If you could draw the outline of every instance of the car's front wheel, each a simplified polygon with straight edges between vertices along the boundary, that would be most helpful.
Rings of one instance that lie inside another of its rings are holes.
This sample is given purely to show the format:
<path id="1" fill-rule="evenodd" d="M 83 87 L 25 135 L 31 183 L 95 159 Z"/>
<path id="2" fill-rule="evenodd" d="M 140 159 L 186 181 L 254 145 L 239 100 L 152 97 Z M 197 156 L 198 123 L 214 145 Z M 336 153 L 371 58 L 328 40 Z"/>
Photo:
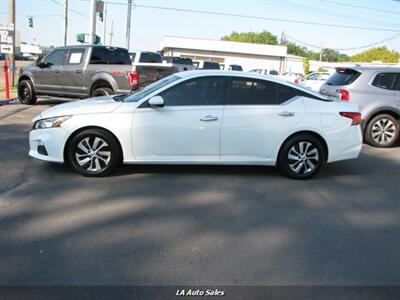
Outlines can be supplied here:
<path id="1" fill-rule="evenodd" d="M 89 129 L 81 132 L 74 136 L 69 143 L 67 150 L 67 155 L 68 161 L 76 171 L 85 176 L 104 176 L 108 174 L 117 167 L 120 161 L 120 150 L 119 145 L 114 136 L 105 130 L 97 129 Z"/>
<path id="2" fill-rule="evenodd" d="M 387 114 L 382 114 L 374 117 L 368 124 L 366 128 L 365 135 L 366 141 L 371 145 L 377 147 L 389 147 L 396 143 L 399 136 L 400 126 L 398 120 L 392 116 Z"/>
<path id="3" fill-rule="evenodd" d="M 312 135 L 304 134 L 299 134 L 301 135 L 294 136 L 288 139 L 283 145 L 279 154 L 277 166 L 283 174 L 290 178 L 297 179 L 305 179 L 315 175 L 325 162 L 325 155 L 324 148 L 320 140 Z"/>

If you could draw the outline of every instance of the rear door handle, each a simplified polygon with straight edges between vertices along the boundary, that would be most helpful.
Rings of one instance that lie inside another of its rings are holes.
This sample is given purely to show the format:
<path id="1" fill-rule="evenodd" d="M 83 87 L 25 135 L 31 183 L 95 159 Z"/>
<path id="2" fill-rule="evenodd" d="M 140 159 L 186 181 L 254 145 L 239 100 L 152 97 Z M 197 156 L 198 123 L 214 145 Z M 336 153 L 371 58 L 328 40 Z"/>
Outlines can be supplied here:
<path id="1" fill-rule="evenodd" d="M 208 115 L 200 119 L 200 121 L 208 122 L 211 121 L 217 121 L 219 118 L 216 116 Z"/>
<path id="2" fill-rule="evenodd" d="M 291 117 L 296 115 L 295 114 L 294 112 L 284 111 L 282 112 L 281 113 L 280 111 L 279 116 L 287 117 Z"/>
<path id="3" fill-rule="evenodd" d="M 78 74 L 82 74 L 82 71 L 80 70 L 76 70 L 75 73 Z"/>
<path id="4" fill-rule="evenodd" d="M 55 68 L 54 73 L 59 73 L 60 72 L 57 68 L 56 70 Z"/>

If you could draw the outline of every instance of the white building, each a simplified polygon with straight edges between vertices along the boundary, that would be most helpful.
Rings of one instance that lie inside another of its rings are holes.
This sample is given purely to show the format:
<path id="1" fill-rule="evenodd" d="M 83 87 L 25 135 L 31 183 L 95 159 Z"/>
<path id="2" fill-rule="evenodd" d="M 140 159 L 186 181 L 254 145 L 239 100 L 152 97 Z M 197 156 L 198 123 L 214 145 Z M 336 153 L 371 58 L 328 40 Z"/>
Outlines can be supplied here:
<path id="1" fill-rule="evenodd" d="M 194 62 L 199 61 L 211 61 L 220 63 L 225 70 L 229 69 L 229 66 L 234 64 L 241 65 L 244 71 L 249 71 L 253 69 L 259 69 L 276 70 L 281 74 L 287 71 L 298 72 L 303 73 L 302 61 L 302 57 L 290 56 L 287 55 L 287 47 L 279 45 L 269 45 L 237 42 L 203 39 L 167 36 L 162 40 L 161 49 L 165 56 L 174 56 L 191 58 Z"/>

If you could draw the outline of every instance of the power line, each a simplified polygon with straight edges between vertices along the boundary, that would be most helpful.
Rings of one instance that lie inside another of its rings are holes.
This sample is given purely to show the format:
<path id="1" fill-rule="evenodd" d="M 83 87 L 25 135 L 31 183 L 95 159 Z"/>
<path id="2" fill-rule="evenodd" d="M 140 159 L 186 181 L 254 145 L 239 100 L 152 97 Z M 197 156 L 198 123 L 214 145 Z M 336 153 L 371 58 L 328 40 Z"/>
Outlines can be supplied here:
<path id="1" fill-rule="evenodd" d="M 149 5 L 135 4 L 134 7 L 154 9 L 173 11 L 194 13 L 223 16 L 236 17 L 251 19 L 267 20 L 271 21 L 300 24 L 322 26 L 338 28 L 343 28 L 376 31 L 395 32 L 399 32 L 399 29 L 379 28 L 359 26 L 339 24 L 323 23 L 307 21 L 303 21 L 287 19 L 280 18 L 264 17 L 247 15 L 227 13 L 210 11 L 198 10 L 186 9 L 157 6 Z M 110 2 L 106 2 L 112 4 L 117 4 L 122 5 L 122 3 Z"/>
<path id="2" fill-rule="evenodd" d="M 296 42 L 313 48 L 322 49 L 326 49 L 328 48 L 334 50 L 340 51 L 355 50 L 368 48 L 381 44 L 386 43 L 400 37 L 400 33 L 398 33 L 394 35 L 379 41 L 366 45 L 356 47 L 344 48 L 335 48 L 323 47 L 305 42 L 298 39 L 290 35 L 286 34 L 284 35 L 290 38 L 291 40 Z"/>
<path id="3" fill-rule="evenodd" d="M 68 8 L 68 10 L 78 15 L 88 18 L 88 16 L 80 12 L 70 8 Z M 63 6 L 63 4 L 55 0 L 49 0 L 52 2 L 60 6 Z"/>
<path id="4" fill-rule="evenodd" d="M 366 10 L 381 12 L 392 14 L 396 14 L 397 15 L 400 13 L 398 12 L 390 11 L 386 10 L 378 9 L 367 7 L 342 3 L 332 1 L 322 0 L 316 0 L 316 1 L 333 4 L 336 5 L 347 7 L 358 8 Z"/>

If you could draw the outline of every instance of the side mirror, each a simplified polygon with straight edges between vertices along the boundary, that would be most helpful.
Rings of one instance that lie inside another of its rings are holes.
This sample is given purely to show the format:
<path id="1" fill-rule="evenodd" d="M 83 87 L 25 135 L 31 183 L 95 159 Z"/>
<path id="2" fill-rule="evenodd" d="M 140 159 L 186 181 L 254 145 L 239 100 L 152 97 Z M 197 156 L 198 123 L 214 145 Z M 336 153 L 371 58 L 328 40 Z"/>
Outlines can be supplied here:
<path id="1" fill-rule="evenodd" d="M 155 96 L 151 98 L 150 98 L 148 102 L 150 106 L 155 107 L 163 107 L 165 103 L 164 104 L 164 99 L 160 96 Z"/>

